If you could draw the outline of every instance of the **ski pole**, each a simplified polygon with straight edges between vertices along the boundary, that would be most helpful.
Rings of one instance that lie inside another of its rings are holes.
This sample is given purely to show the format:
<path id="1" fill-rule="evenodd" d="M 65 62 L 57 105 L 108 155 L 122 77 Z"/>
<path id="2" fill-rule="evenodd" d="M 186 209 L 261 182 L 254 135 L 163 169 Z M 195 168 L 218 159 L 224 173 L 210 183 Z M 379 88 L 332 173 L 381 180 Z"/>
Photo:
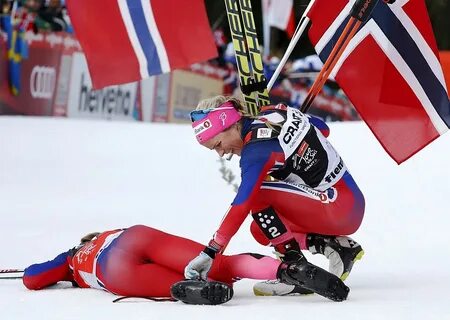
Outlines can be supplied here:
<path id="1" fill-rule="evenodd" d="M 0 269 L 0 279 L 22 279 L 23 277 L 24 270 L 16 269 Z"/>
<path id="2" fill-rule="evenodd" d="M 296 45 L 300 38 L 304 32 L 310 21 L 309 17 L 307 15 L 316 0 L 311 0 L 304 12 L 296 29 L 294 36 L 290 42 L 287 49 L 275 71 L 270 80 L 266 88 L 270 91 L 272 87 L 279 75 L 286 62 Z"/>
<path id="3" fill-rule="evenodd" d="M 321 90 L 331 72 L 348 45 L 350 41 L 356 33 L 361 24 L 369 19 L 371 13 L 379 0 L 357 0 L 353 6 L 349 15 L 350 17 L 348 22 L 332 51 L 325 63 L 319 75 L 316 79 L 300 109 L 304 113 L 306 113 L 314 99 Z M 387 0 L 383 2 L 388 2 Z"/>
<path id="4" fill-rule="evenodd" d="M 361 21 L 358 21 L 352 17 L 351 17 L 348 22 L 332 51 L 330 55 L 326 61 L 314 83 L 310 89 L 308 93 L 307 97 L 303 103 L 301 109 L 302 112 L 306 112 L 309 108 L 312 102 L 316 96 L 320 91 L 328 78 L 329 75 L 341 56 L 350 41 L 351 40 L 361 24 Z"/>

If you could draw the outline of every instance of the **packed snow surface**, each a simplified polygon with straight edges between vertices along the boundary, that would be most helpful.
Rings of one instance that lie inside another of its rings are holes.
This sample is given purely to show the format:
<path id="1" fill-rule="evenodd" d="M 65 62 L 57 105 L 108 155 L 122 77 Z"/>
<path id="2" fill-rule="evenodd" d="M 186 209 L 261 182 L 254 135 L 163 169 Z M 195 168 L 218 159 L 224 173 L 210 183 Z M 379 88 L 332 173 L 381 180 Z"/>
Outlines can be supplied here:
<path id="1" fill-rule="evenodd" d="M 217 154 L 197 145 L 189 125 L 89 121 L 49 118 L 0 117 L 0 269 L 25 267 L 32 263 L 46 261 L 76 244 L 82 235 L 92 231 L 99 231 L 136 224 L 145 224 L 204 243 L 212 236 L 234 195 L 233 188 L 222 179 Z M 347 302 L 335 303 L 316 295 L 289 297 L 255 297 L 252 292 L 253 280 L 244 280 L 235 284 L 235 297 L 222 306 L 193 306 L 180 303 L 137 300 L 113 304 L 114 295 L 94 289 L 77 289 L 63 283 L 42 291 L 28 291 L 18 280 L 0 280 L 0 316 L 1 320 L 76 319 L 178 319 L 228 319 L 450 319 L 450 253 L 449 249 L 450 135 L 446 134 L 399 167 L 390 159 L 363 123 L 336 123 L 331 125 L 331 141 L 343 157 L 366 197 L 366 211 L 363 223 L 354 237 L 364 247 L 366 255 L 355 267 L 347 282 L 351 289 Z M 227 253 L 256 252 L 271 255 L 271 250 L 256 243 L 248 233 L 249 218 L 227 248 Z M 327 261 L 323 257 L 307 255 L 312 262 L 327 268 Z M 239 182 L 238 157 L 226 165 L 238 175 L 235 182 Z"/>

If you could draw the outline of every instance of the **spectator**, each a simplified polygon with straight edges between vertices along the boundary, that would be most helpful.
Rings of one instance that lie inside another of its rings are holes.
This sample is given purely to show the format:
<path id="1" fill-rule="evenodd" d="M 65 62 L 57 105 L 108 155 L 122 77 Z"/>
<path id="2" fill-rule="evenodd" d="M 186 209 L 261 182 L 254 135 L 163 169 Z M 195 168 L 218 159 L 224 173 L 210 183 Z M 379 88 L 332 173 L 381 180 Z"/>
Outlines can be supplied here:
<path id="1" fill-rule="evenodd" d="M 39 10 L 38 17 L 36 20 L 36 25 L 37 23 L 39 29 L 42 29 L 48 31 L 65 31 L 67 28 L 67 24 L 65 20 L 64 21 L 63 10 L 61 0 L 49 0 L 47 6 L 44 6 Z"/>
<path id="2" fill-rule="evenodd" d="M 23 6 L 19 7 L 16 12 L 14 18 L 14 25 L 16 28 L 18 30 L 26 32 L 27 31 L 33 31 L 37 34 L 37 27 L 35 23 L 36 16 L 38 11 L 42 4 L 40 0 L 26 0 L 23 2 Z"/>
<path id="3" fill-rule="evenodd" d="M 215 61 L 219 67 L 225 67 L 224 54 L 225 51 L 227 47 L 227 41 L 223 30 L 221 29 L 215 29 L 213 33 L 215 41 L 216 46 L 218 51 L 218 57 L 215 59 L 214 63 Z"/>
<path id="4" fill-rule="evenodd" d="M 9 30 L 11 24 L 10 17 L 12 5 L 12 1 L 10 0 L 0 0 L 0 30 L 7 31 Z"/>
<path id="5" fill-rule="evenodd" d="M 0 2 L 1 14 L 3 15 L 7 14 L 6 15 L 10 14 L 12 5 L 12 0 L 0 0 Z"/>

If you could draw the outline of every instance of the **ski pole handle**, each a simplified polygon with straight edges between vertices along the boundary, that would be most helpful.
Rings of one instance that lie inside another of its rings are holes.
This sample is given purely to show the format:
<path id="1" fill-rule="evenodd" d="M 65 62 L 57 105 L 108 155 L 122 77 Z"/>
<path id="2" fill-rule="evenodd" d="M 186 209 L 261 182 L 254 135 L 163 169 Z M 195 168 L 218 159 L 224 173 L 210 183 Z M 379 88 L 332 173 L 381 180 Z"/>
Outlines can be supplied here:
<path id="1" fill-rule="evenodd" d="M 380 0 L 357 0 L 353 6 L 350 13 L 351 16 L 360 21 L 363 22 L 367 21 L 369 18 L 371 13 L 378 2 Z"/>

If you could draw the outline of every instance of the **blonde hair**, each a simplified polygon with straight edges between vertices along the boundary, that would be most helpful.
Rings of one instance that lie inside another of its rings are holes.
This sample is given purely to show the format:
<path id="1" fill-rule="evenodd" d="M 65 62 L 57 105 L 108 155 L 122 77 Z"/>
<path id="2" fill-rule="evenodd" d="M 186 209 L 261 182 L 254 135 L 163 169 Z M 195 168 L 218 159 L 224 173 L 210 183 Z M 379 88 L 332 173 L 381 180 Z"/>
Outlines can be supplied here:
<path id="1" fill-rule="evenodd" d="M 85 244 L 88 242 L 92 241 L 92 240 L 100 234 L 100 232 L 94 232 L 90 233 L 84 236 L 80 239 L 80 244 L 84 245 Z"/>
<path id="2" fill-rule="evenodd" d="M 201 100 L 198 104 L 195 110 L 213 109 L 218 107 L 224 103 L 230 101 L 232 102 L 236 110 L 240 112 L 243 117 L 258 120 L 259 118 L 258 116 L 254 116 L 250 114 L 247 110 L 247 108 L 243 105 L 242 101 L 234 97 L 228 96 L 219 95 L 214 97 Z M 275 131 L 279 132 L 282 126 L 280 124 L 274 123 L 270 121 L 266 121 L 265 124 L 268 128 L 272 129 Z M 277 128 L 274 127 L 279 127 Z"/>
<path id="3" fill-rule="evenodd" d="M 236 98 L 229 96 L 228 96 L 219 95 L 214 97 L 201 100 L 198 104 L 195 110 L 199 110 L 212 109 L 219 107 L 221 105 L 226 102 L 231 101 L 236 109 L 244 116 L 247 116 L 247 113 L 240 100 Z"/>

